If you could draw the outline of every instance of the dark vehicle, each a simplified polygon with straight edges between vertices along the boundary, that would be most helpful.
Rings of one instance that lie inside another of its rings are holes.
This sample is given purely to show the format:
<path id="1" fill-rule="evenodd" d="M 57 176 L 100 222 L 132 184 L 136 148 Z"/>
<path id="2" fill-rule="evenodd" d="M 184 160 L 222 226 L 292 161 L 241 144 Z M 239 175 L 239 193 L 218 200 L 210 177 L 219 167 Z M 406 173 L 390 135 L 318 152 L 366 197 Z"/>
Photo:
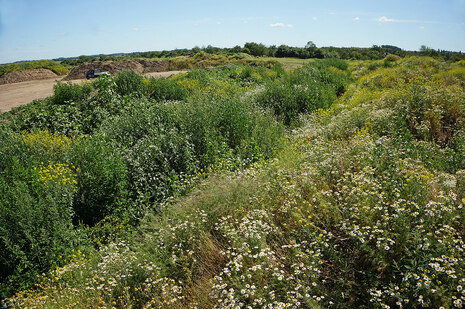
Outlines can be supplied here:
<path id="1" fill-rule="evenodd" d="M 110 73 L 108 72 L 104 72 L 97 68 L 93 69 L 92 69 L 87 72 L 86 77 L 88 79 L 95 78 L 101 75 L 108 75 L 109 77 Z"/>

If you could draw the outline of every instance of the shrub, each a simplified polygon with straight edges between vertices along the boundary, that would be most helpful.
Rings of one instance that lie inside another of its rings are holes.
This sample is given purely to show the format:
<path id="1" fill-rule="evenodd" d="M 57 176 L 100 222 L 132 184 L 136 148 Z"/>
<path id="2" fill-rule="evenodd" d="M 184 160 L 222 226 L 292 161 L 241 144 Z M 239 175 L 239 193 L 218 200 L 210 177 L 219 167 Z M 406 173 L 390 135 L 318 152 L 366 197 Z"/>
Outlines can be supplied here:
<path id="1" fill-rule="evenodd" d="M 132 71 L 124 71 L 119 73 L 115 76 L 113 80 L 116 85 L 115 89 L 118 94 L 122 96 L 131 94 L 139 96 L 143 95 L 145 91 L 145 86 L 143 82 L 143 77 L 140 75 Z"/>
<path id="2" fill-rule="evenodd" d="M 348 83 L 348 79 L 344 73 L 340 73 L 324 68 L 317 68 L 322 64 L 316 65 L 312 63 L 281 79 L 268 83 L 266 89 L 257 95 L 256 102 L 262 106 L 273 109 L 276 115 L 288 125 L 297 120 L 299 115 L 307 113 L 320 108 L 329 108 L 336 100 L 336 95 L 345 91 Z"/>
<path id="3" fill-rule="evenodd" d="M 72 225 L 71 192 L 66 187 L 59 183 L 40 184 L 36 178 L 39 177 L 30 171 L 32 184 L 22 181 L 7 182 L 0 178 L 0 230 L 1 240 L 0 244 L 1 278 L 3 282 L 8 276 L 16 289 L 18 284 L 23 289 L 34 283 L 38 274 L 56 265 L 60 255 L 64 255 L 77 245 L 78 237 Z"/>
<path id="4" fill-rule="evenodd" d="M 72 160 L 77 169 L 77 188 L 73 200 L 73 208 L 76 215 L 75 222 L 80 222 L 91 225 L 95 224 L 106 216 L 124 214 L 129 211 L 130 205 L 127 200 L 128 196 L 128 180 L 127 169 L 121 153 L 113 142 L 107 138 L 99 136 L 95 136 L 90 138 L 79 141 L 75 146 L 72 153 Z"/>
<path id="5" fill-rule="evenodd" d="M 391 62 L 395 62 L 401 59 L 403 59 L 399 56 L 394 54 L 389 54 L 383 59 L 386 61 Z"/>
<path id="6" fill-rule="evenodd" d="M 70 82 L 66 83 L 58 82 L 54 87 L 54 94 L 51 99 L 52 103 L 57 105 L 66 104 L 73 102 L 78 102 L 87 99 L 92 89 L 91 85 L 87 83 L 83 84 L 82 86 L 77 84 L 73 84 Z"/>
<path id="7" fill-rule="evenodd" d="M 169 197 L 178 195 L 183 188 L 188 177 L 194 174 L 198 167 L 197 161 L 194 155 L 193 143 L 189 140 L 189 136 L 175 128 L 170 128 L 160 124 L 155 130 L 151 130 L 150 134 L 142 139 L 138 140 L 136 144 L 129 149 L 126 158 L 131 185 L 140 200 L 141 196 L 149 202 L 161 201 Z"/>
<path id="8" fill-rule="evenodd" d="M 147 95 L 152 98 L 158 101 L 169 100 L 185 100 L 188 95 L 188 91 L 178 83 L 174 80 L 170 79 L 160 78 L 159 79 L 151 78 L 147 83 Z"/>
<path id="9" fill-rule="evenodd" d="M 64 139 L 54 137 L 44 132 L 18 134 L 7 130 L 0 130 L 0 295 L 9 291 L 18 288 L 27 288 L 35 282 L 39 273 L 47 270 L 58 262 L 59 256 L 64 254 L 79 243 L 81 239 L 79 235 L 72 225 L 73 212 L 72 207 L 72 197 L 76 188 L 76 170 L 71 163 L 62 160 L 66 157 L 69 150 Z M 11 284 L 3 286 L 8 280 Z"/>
<path id="10" fill-rule="evenodd" d="M 327 59 L 320 60 L 315 62 L 314 64 L 323 64 L 323 66 L 330 66 L 334 67 L 343 71 L 347 71 L 349 66 L 348 62 L 337 58 L 325 58 Z"/>
<path id="11" fill-rule="evenodd" d="M 178 188 L 182 186 L 185 177 L 192 174 L 197 168 L 197 161 L 193 153 L 193 148 L 189 132 L 186 132 L 184 127 L 179 125 L 178 121 L 175 117 L 173 109 L 179 107 L 174 105 L 156 104 L 149 105 L 145 100 L 140 100 L 128 108 L 128 112 L 109 120 L 102 128 L 102 133 L 119 144 L 119 150 L 125 154 L 124 159 L 128 169 L 127 171 L 133 196 L 137 199 L 158 201 L 176 193 Z"/>

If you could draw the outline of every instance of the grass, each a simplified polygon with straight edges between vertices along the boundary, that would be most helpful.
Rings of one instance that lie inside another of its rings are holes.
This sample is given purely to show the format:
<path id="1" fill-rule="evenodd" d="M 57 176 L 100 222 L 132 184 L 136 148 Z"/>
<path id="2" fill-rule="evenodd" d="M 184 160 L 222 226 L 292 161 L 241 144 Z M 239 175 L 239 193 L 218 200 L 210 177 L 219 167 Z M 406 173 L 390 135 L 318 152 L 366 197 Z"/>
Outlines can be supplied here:
<path id="1" fill-rule="evenodd" d="M 308 59 L 288 58 L 284 58 L 264 57 L 254 57 L 257 59 L 266 61 L 270 61 L 274 60 L 278 62 L 283 68 L 288 69 L 293 69 L 301 67 L 310 62 L 314 61 L 314 59 Z"/>

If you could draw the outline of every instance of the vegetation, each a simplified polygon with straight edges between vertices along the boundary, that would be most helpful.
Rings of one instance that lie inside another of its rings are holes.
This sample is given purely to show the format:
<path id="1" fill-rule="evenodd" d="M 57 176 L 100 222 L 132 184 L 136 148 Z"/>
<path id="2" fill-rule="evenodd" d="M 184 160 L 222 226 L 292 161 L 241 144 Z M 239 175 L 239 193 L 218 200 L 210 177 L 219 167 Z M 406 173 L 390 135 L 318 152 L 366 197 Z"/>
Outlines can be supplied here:
<path id="1" fill-rule="evenodd" d="M 15 71 L 30 69 L 36 69 L 41 68 L 48 69 L 52 71 L 58 75 L 66 75 L 71 67 L 71 66 L 56 61 L 50 60 L 35 60 L 37 61 L 15 62 L 17 63 L 4 64 L 0 65 L 0 77 L 10 72 Z"/>
<path id="2" fill-rule="evenodd" d="M 85 62 L 92 62 L 98 60 L 116 60 L 137 59 L 141 58 L 173 60 L 176 62 L 186 57 L 191 58 L 195 55 L 215 55 L 217 62 L 225 64 L 226 58 L 230 61 L 235 58 L 240 54 L 262 58 L 271 57 L 273 61 L 280 61 L 281 58 L 293 58 L 293 63 L 298 59 L 330 59 L 334 58 L 348 60 L 380 60 L 390 55 L 396 55 L 400 57 L 417 56 L 426 56 L 453 62 L 465 60 L 465 54 L 461 52 L 456 52 L 444 50 L 435 50 L 426 46 L 422 45 L 418 51 L 408 51 L 392 45 L 374 45 L 368 48 L 352 47 L 317 47 L 311 40 L 303 47 L 295 47 L 286 45 L 274 46 L 267 46 L 261 43 L 250 42 L 245 43 L 243 47 L 239 46 L 235 46 L 231 48 L 220 48 L 209 45 L 205 47 L 195 47 L 191 49 L 181 49 L 158 51 L 137 52 L 129 54 L 101 55 L 97 56 L 80 56 L 76 58 L 59 59 L 63 65 L 75 66 Z M 188 64 L 192 65 L 198 62 L 190 60 Z M 300 60 L 299 65 L 303 63 Z M 184 68 L 190 68 L 189 65 Z"/>
<path id="3" fill-rule="evenodd" d="M 461 308 L 465 299 L 464 285 L 465 123 L 465 69 L 462 63 L 449 63 L 430 57 L 385 57 L 374 61 L 315 60 L 298 69 L 287 72 L 277 66 L 271 68 L 234 65 L 195 70 L 163 80 L 145 79 L 130 72 L 114 77 L 102 77 L 87 85 L 58 84 L 54 96 L 5 113 L 0 132 L 0 266 L 4 303 L 15 308 L 238 308 L 410 308 L 425 307 Z"/>

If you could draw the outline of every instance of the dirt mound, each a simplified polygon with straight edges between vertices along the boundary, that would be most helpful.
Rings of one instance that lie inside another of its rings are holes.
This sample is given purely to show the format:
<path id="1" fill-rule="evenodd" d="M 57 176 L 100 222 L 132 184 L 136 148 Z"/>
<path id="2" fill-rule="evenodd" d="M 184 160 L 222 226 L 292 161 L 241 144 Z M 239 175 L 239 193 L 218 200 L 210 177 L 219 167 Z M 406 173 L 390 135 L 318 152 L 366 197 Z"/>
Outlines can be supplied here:
<path id="1" fill-rule="evenodd" d="M 57 77 L 57 74 L 56 74 L 50 70 L 40 68 L 42 69 L 33 69 L 17 71 L 10 72 L 0 77 L 0 85 L 13 83 L 17 83 L 27 81 L 34 80 L 47 79 Z"/>
<path id="2" fill-rule="evenodd" d="M 144 68 L 144 73 L 160 72 L 164 72 L 169 70 L 169 62 L 167 61 L 154 61 L 142 60 L 138 60 L 138 61 Z"/>
<path id="3" fill-rule="evenodd" d="M 87 72 L 91 69 L 98 68 L 103 71 L 107 71 L 114 75 L 119 72 L 126 71 L 133 71 L 140 74 L 141 73 L 158 72 L 167 71 L 169 67 L 169 62 L 165 61 L 158 61 L 136 60 L 126 60 L 122 61 L 97 61 L 90 63 L 84 63 L 80 65 L 73 68 L 68 75 L 64 78 L 65 80 L 84 79 Z"/>

